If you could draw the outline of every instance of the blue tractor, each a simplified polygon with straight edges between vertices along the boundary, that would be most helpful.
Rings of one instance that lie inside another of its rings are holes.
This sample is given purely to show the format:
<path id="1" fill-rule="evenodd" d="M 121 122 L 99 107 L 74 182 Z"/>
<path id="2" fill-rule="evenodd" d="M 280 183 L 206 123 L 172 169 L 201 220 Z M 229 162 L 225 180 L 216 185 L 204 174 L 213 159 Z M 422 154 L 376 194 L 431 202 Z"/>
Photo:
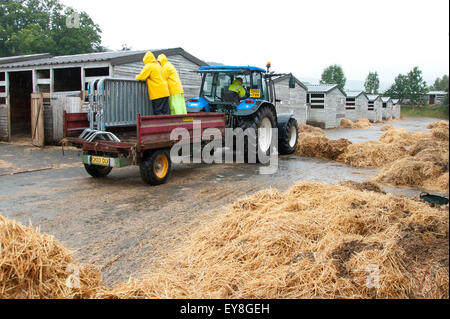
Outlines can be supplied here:
<path id="1" fill-rule="evenodd" d="M 187 104 L 187 112 L 213 112 L 226 113 L 227 128 L 241 128 L 245 130 L 249 128 L 254 128 L 257 135 L 255 139 L 259 150 L 264 153 L 270 154 L 273 140 L 273 128 L 278 128 L 278 150 L 280 154 L 292 154 L 296 149 L 298 141 L 298 123 L 292 114 L 283 114 L 277 115 L 276 106 L 277 100 L 273 79 L 287 74 L 276 74 L 270 71 L 270 63 L 267 63 L 267 71 L 261 68 L 248 66 L 213 66 L 201 67 L 198 72 L 202 75 L 202 83 L 199 97 L 190 99 Z M 242 80 L 245 91 L 245 96 L 241 96 L 236 92 L 230 91 L 230 87 L 237 78 Z M 291 75 L 289 83 L 290 88 L 295 88 L 295 78 Z M 249 140 L 245 140 L 247 149 Z M 250 145 L 256 149 L 255 145 Z"/>

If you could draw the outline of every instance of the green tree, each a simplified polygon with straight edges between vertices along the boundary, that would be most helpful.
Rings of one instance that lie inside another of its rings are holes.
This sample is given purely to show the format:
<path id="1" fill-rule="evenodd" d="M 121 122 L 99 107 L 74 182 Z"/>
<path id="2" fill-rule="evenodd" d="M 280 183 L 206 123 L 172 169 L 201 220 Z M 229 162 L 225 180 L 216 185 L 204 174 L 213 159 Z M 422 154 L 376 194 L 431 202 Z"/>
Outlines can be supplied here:
<path id="1" fill-rule="evenodd" d="M 0 56 L 7 56 L 42 53 L 48 53 L 59 55 L 86 53 L 103 51 L 105 49 L 101 45 L 101 30 L 85 12 L 76 12 L 71 8 L 65 6 L 57 0 L 0 0 Z"/>
<path id="2" fill-rule="evenodd" d="M 385 93 L 385 95 L 394 98 L 400 99 L 401 101 L 408 100 L 411 104 L 416 105 L 424 105 L 426 100 L 425 96 L 428 92 L 427 83 L 423 80 L 422 73 L 418 67 L 415 67 L 406 75 L 399 74 L 396 78 L 394 83 Z"/>
<path id="3" fill-rule="evenodd" d="M 326 68 L 322 74 L 321 80 L 320 83 L 323 84 L 336 84 L 342 89 L 344 89 L 346 82 L 346 78 L 343 71 L 342 67 L 338 65 L 332 65 L 327 68 Z"/>
<path id="4" fill-rule="evenodd" d="M 364 85 L 365 89 L 365 92 L 371 94 L 378 94 L 379 89 L 380 85 L 379 77 L 377 72 L 370 72 L 366 80 Z"/>
<path id="5" fill-rule="evenodd" d="M 444 75 L 442 78 L 438 78 L 436 79 L 434 85 L 429 89 L 440 91 L 448 91 L 449 87 L 449 79 L 448 75 Z"/>

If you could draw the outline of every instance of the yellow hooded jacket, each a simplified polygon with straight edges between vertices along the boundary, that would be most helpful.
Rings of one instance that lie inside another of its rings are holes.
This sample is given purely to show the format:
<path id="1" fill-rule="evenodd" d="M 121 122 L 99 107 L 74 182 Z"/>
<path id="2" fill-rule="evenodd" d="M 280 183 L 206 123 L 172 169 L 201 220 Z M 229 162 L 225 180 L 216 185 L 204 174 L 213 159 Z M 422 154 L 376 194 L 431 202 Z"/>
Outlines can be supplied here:
<path id="1" fill-rule="evenodd" d="M 180 78 L 176 69 L 171 62 L 168 61 L 166 55 L 162 54 L 158 56 L 158 60 L 161 64 L 164 78 L 167 82 L 169 87 L 170 95 L 171 96 L 179 94 L 184 94 L 182 83 Z"/>
<path id="2" fill-rule="evenodd" d="M 136 79 L 140 81 L 146 81 L 148 89 L 150 100 L 154 100 L 162 98 L 169 97 L 170 95 L 167 83 L 163 76 L 161 67 L 155 58 L 152 52 L 148 51 L 145 55 L 143 61 L 145 65 L 140 74 L 136 76 Z"/>

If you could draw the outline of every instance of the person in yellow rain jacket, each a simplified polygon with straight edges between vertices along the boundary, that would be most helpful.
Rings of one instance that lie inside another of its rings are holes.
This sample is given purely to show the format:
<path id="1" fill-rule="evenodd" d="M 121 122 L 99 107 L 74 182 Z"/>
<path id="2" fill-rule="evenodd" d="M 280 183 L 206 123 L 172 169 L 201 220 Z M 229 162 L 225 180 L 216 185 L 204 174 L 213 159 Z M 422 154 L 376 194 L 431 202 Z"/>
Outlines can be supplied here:
<path id="1" fill-rule="evenodd" d="M 231 85 L 228 90 L 231 91 L 238 93 L 238 94 L 240 98 L 244 98 L 246 95 L 246 91 L 243 85 L 243 81 L 242 78 L 236 78 Z"/>
<path id="2" fill-rule="evenodd" d="M 169 98 L 170 95 L 168 85 L 163 75 L 162 68 L 154 56 L 152 52 L 148 51 L 145 55 L 143 61 L 145 65 L 140 74 L 136 76 L 136 79 L 140 81 L 146 81 L 148 89 L 149 96 L 154 110 L 154 115 L 170 115 Z"/>
<path id="3" fill-rule="evenodd" d="M 168 84 L 170 94 L 169 101 L 170 110 L 172 115 L 178 115 L 187 114 L 186 104 L 185 101 L 183 88 L 181 80 L 176 69 L 171 62 L 169 62 L 164 54 L 160 54 L 158 57 L 158 62 L 161 64 L 164 78 Z"/>

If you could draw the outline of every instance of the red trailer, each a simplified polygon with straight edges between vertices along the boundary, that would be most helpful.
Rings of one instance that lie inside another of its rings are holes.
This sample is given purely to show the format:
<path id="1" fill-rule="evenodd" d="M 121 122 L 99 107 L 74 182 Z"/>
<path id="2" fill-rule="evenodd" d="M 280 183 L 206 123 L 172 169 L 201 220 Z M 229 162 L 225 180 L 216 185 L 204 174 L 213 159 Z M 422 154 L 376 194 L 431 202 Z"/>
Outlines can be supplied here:
<path id="1" fill-rule="evenodd" d="M 225 114 L 219 113 L 190 113 L 186 115 L 151 116 L 141 116 L 137 114 L 136 126 L 110 129 L 106 132 L 94 132 L 90 135 L 83 134 L 89 127 L 88 113 L 64 113 L 64 142 L 72 145 L 82 150 L 83 154 L 82 158 L 86 171 L 95 178 L 106 177 L 113 168 L 119 168 L 131 165 L 139 165 L 142 179 L 147 183 L 153 185 L 159 185 L 165 183 L 169 177 L 172 165 L 170 157 L 170 148 L 180 140 L 170 140 L 171 131 L 180 127 L 186 129 L 190 135 L 190 143 L 194 142 L 194 122 L 199 124 L 195 127 L 202 133 L 199 137 L 203 143 L 210 140 L 202 138 L 204 130 L 211 128 L 221 129 L 222 137 L 225 133 Z"/>

